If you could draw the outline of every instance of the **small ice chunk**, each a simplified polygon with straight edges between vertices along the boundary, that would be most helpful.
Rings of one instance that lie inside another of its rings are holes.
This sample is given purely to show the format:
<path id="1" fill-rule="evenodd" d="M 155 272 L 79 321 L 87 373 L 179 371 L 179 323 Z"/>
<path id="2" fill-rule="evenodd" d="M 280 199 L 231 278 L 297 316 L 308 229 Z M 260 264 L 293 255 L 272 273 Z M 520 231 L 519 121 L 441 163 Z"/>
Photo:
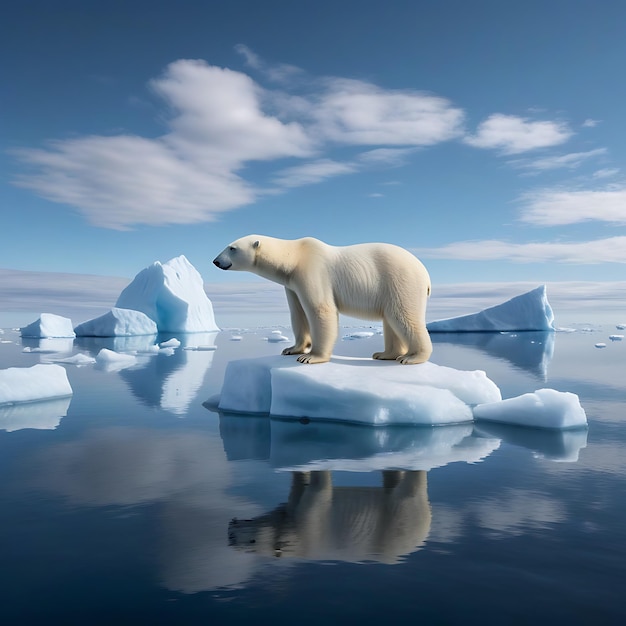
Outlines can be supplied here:
<path id="1" fill-rule="evenodd" d="M 172 338 L 168 340 L 160 343 L 159 346 L 161 349 L 166 348 L 178 348 L 181 344 L 180 340 L 179 340 L 175 338 Z"/>
<path id="2" fill-rule="evenodd" d="M 244 338 L 240 335 L 232 335 L 230 338 L 231 341 L 240 341 Z"/>
<path id="3" fill-rule="evenodd" d="M 562 429 L 582 427 L 587 425 L 587 420 L 585 412 L 580 403 L 577 395 L 569 392 L 560 392 L 553 389 L 541 389 L 534 392 L 492 403 L 482 404 L 475 407 L 473 412 L 476 420 L 484 420 L 509 424 L 541 428 Z"/>
<path id="4" fill-rule="evenodd" d="M 51 338 L 73 338 L 75 335 L 72 325 L 71 319 L 54 314 L 42 313 L 40 317 L 30 324 L 20 329 L 20 333 L 22 337 Z"/>
<path id="5" fill-rule="evenodd" d="M 603 342 L 599 342 L 594 344 L 596 348 L 606 348 L 607 344 Z"/>
<path id="6" fill-rule="evenodd" d="M 71 364 L 79 366 L 82 366 L 96 363 L 96 359 L 92 357 L 82 353 L 78 353 L 69 357 L 63 358 L 54 359 L 56 363 Z"/>
<path id="7" fill-rule="evenodd" d="M 184 350 L 195 351 L 214 351 L 218 348 L 217 347 L 212 345 L 199 345 L 195 346 L 188 346 L 184 347 Z"/>
<path id="8" fill-rule="evenodd" d="M 28 368 L 20 368 L 16 367 L 0 370 L 0 405 L 6 403 L 29 402 L 72 395 L 72 389 L 68 380 L 66 371 L 62 366 L 53 364 L 38 364 Z"/>
<path id="9" fill-rule="evenodd" d="M 135 365 L 137 363 L 137 359 L 135 355 L 120 353 L 104 348 L 97 353 L 96 358 L 96 363 L 108 370 L 118 370 Z"/>
<path id="10" fill-rule="evenodd" d="M 427 324 L 428 332 L 486 332 L 509 331 L 554 331 L 554 317 L 552 309 L 547 299 L 546 286 L 543 285 L 535 289 L 515 297 L 501 304 L 487 308 L 477 313 L 451 318 L 433 321 Z"/>
<path id="11" fill-rule="evenodd" d="M 625 330 L 626 328 L 626 324 L 616 324 L 616 329 L 621 330 Z"/>
<path id="12" fill-rule="evenodd" d="M 267 341 L 271 343 L 288 342 L 289 338 L 283 335 L 281 331 L 273 331 L 267 336 Z"/>
<path id="13" fill-rule="evenodd" d="M 85 322 L 75 327 L 76 336 L 106 337 L 125 336 L 148 335 L 153 335 L 157 333 L 157 328 L 155 323 L 142 312 L 135 310 L 114 307 L 107 313 L 99 317 Z"/>
<path id="14" fill-rule="evenodd" d="M 621 341 L 624 339 L 624 335 L 622 334 L 613 334 L 608 336 L 611 341 Z"/>
<path id="15" fill-rule="evenodd" d="M 346 340 L 363 339 L 372 337 L 375 333 L 368 331 L 357 331 L 344 335 L 342 339 Z"/>

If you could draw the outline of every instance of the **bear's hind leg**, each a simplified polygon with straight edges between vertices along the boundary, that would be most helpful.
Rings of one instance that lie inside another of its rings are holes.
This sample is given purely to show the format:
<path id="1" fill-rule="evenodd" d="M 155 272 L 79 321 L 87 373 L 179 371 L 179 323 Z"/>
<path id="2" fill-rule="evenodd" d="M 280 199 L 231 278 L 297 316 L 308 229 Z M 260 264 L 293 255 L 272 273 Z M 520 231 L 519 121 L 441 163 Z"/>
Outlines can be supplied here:
<path id="1" fill-rule="evenodd" d="M 388 322 L 386 318 L 383 319 L 384 347 L 384 352 L 377 352 L 372 355 L 372 359 L 385 360 L 394 360 L 399 356 L 404 355 L 407 351 L 407 347 L 398 336 Z"/>
<path id="2" fill-rule="evenodd" d="M 396 360 L 402 364 L 418 364 L 428 361 L 432 353 L 432 344 L 424 319 L 424 315 L 410 314 L 406 312 L 389 317 L 389 323 L 407 347 L 406 352 L 397 356 Z"/>

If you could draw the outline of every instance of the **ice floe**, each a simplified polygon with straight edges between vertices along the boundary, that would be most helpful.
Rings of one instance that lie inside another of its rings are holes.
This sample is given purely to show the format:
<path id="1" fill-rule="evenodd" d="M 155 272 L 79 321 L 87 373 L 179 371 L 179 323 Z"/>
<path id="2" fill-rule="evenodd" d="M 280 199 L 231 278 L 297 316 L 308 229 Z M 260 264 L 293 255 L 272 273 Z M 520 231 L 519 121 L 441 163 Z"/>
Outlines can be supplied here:
<path id="1" fill-rule="evenodd" d="M 69 382 L 66 371 L 62 366 L 54 364 L 38 364 L 31 367 L 24 368 L 14 367 L 0 370 L 0 404 L 32 402 L 59 397 L 72 396 L 72 389 Z"/>
<path id="2" fill-rule="evenodd" d="M 534 392 L 492 403 L 482 404 L 474 407 L 473 412 L 476 419 L 540 428 L 563 429 L 584 427 L 588 424 L 585 412 L 580 403 L 577 395 L 569 392 L 562 392 L 552 389 L 540 389 Z"/>
<path id="3" fill-rule="evenodd" d="M 575 394 L 546 389 L 503 401 L 499 388 L 482 370 L 466 371 L 438 365 L 430 362 L 410 367 L 401 367 L 395 363 L 374 361 L 370 359 L 333 356 L 330 362 L 313 366 L 302 366 L 290 357 L 272 356 L 228 362 L 220 396 L 210 400 L 220 411 L 368 424 L 377 426 L 395 424 L 430 425 L 457 424 L 481 419 L 533 427 L 562 429 L 586 426 L 586 416 Z"/>
<path id="4" fill-rule="evenodd" d="M 114 307 L 108 312 L 101 316 L 85 322 L 76 326 L 74 330 L 77 336 L 104 337 L 122 336 L 153 335 L 157 334 L 157 324 L 144 313 L 136 310 Z"/>
<path id="5" fill-rule="evenodd" d="M 97 364 L 107 371 L 118 371 L 137 364 L 137 358 L 135 355 L 124 353 L 120 353 L 104 348 L 98 353 L 95 359 Z"/>
<path id="6" fill-rule="evenodd" d="M 486 332 L 509 331 L 554 331 L 554 315 L 547 298 L 546 286 L 542 285 L 533 290 L 515 297 L 501 304 L 487 308 L 477 313 L 456 317 L 433 321 L 427 324 L 428 332 Z"/>
<path id="7" fill-rule="evenodd" d="M 309 367 L 303 366 L 290 357 L 271 356 L 232 361 L 228 364 L 219 401 L 219 409 L 228 411 L 351 421 L 372 424 L 407 423 L 436 424 L 472 421 L 470 405 L 501 400 L 499 388 L 481 371 L 462 371 L 429 363 L 404 368 L 397 364 L 350 357 L 333 357 L 331 362 Z"/>
<path id="8" fill-rule="evenodd" d="M 39 318 L 30 324 L 20 329 L 21 337 L 50 338 L 71 338 L 75 337 L 71 319 L 61 316 L 49 313 L 42 313 Z"/>

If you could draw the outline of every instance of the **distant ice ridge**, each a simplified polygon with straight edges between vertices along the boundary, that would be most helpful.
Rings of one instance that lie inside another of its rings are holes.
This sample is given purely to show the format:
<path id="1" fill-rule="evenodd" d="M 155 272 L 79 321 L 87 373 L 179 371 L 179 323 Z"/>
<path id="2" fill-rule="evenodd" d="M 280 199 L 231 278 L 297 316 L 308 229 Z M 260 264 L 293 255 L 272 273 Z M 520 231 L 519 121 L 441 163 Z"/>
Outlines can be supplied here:
<path id="1" fill-rule="evenodd" d="M 136 310 L 114 307 L 107 313 L 97 318 L 82 323 L 75 327 L 76 336 L 104 337 L 121 336 L 150 335 L 157 335 L 157 324 L 144 313 Z"/>
<path id="2" fill-rule="evenodd" d="M 133 280 L 121 293 L 115 306 L 124 309 L 130 309 L 142 312 L 155 322 L 159 332 L 207 332 L 220 331 L 215 322 L 212 304 L 204 291 L 202 277 L 185 256 L 182 255 L 162 264 L 157 261 L 137 274 Z"/>
<path id="3" fill-rule="evenodd" d="M 554 315 L 547 298 L 546 286 L 542 285 L 533 290 L 515 297 L 501 304 L 487 308 L 477 313 L 451 318 L 433 321 L 427 324 L 428 332 L 492 332 L 515 331 L 554 331 Z"/>
<path id="4" fill-rule="evenodd" d="M 232 361 L 228 364 L 220 397 L 213 401 L 220 411 L 370 424 L 379 426 L 393 424 L 438 425 L 460 423 L 483 419 L 502 423 L 556 429 L 582 427 L 587 424 L 586 416 L 575 394 L 544 389 L 512 399 L 502 400 L 499 388 L 481 371 L 465 371 L 429 363 L 405 367 L 389 362 L 382 362 L 369 359 L 333 356 L 330 362 L 309 367 L 301 365 L 284 355 Z"/>
<path id="5" fill-rule="evenodd" d="M 73 393 L 65 370 L 62 366 L 53 364 L 38 364 L 28 368 L 20 368 L 16 367 L 0 370 L 0 404 L 32 402 L 54 398 L 69 396 Z"/>
<path id="6" fill-rule="evenodd" d="M 76 336 L 72 327 L 72 321 L 68 318 L 53 314 L 47 313 L 42 313 L 39 318 L 30 324 L 20 329 L 20 333 L 22 337 L 48 338 L 72 338 Z"/>

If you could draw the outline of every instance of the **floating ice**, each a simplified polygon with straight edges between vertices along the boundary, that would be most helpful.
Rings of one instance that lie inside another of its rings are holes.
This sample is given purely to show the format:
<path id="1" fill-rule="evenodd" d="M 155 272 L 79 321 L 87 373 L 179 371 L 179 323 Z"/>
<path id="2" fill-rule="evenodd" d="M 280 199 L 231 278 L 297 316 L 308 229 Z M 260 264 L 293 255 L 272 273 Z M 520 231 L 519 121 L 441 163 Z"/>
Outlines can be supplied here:
<path id="1" fill-rule="evenodd" d="M 483 310 L 478 313 L 434 321 L 427 324 L 429 332 L 485 332 L 508 331 L 554 331 L 554 317 L 552 309 L 547 299 L 546 287 L 543 285 L 535 289 L 515 297 L 501 304 Z"/>
<path id="2" fill-rule="evenodd" d="M 603 342 L 599 342 L 594 344 L 596 348 L 606 348 L 607 344 Z"/>
<path id="3" fill-rule="evenodd" d="M 560 392 L 553 389 L 540 389 L 533 393 L 529 393 L 513 398 L 475 406 L 473 412 L 476 420 L 484 420 L 515 425 L 521 425 L 541 428 L 562 429 L 583 427 L 587 425 L 587 420 L 585 412 L 580 403 L 577 395 L 569 392 Z"/>
<path id="4" fill-rule="evenodd" d="M 0 405 L 10 403 L 32 402 L 59 397 L 64 397 L 72 395 L 72 389 L 68 380 L 66 371 L 62 366 L 51 364 L 38 364 L 28 368 L 20 368 L 16 367 L 0 370 Z"/>
<path id="5" fill-rule="evenodd" d="M 625 330 L 626 328 L 626 324 L 616 324 L 616 329 L 621 330 Z"/>
<path id="6" fill-rule="evenodd" d="M 609 339 L 612 341 L 621 341 L 624 339 L 624 335 L 622 334 L 612 334 L 614 335 L 609 335 Z"/>
<path id="7" fill-rule="evenodd" d="M 374 334 L 374 332 L 368 331 L 356 331 L 343 336 L 342 339 L 346 340 L 363 339 L 372 337 Z"/>
<path id="8" fill-rule="evenodd" d="M 240 335 L 232 335 L 230 338 L 231 341 L 240 341 L 244 338 Z"/>
<path id="9" fill-rule="evenodd" d="M 333 357 L 331 362 L 309 367 L 303 366 L 285 355 L 232 361 L 228 364 L 219 402 L 219 410 L 346 421 L 374 424 L 441 424 L 473 421 L 470 405 L 501 400 L 499 388 L 481 371 L 462 371 L 429 363 L 403 368 L 394 363 L 347 357 Z"/>
<path id="10" fill-rule="evenodd" d="M 182 255 L 162 264 L 157 261 L 137 274 L 133 280 L 121 293 L 116 303 L 116 307 L 141 311 L 155 321 L 159 332 L 211 332 L 219 330 L 215 322 L 212 304 L 204 291 L 202 277 L 185 256 Z"/>
<path id="11" fill-rule="evenodd" d="M 22 337 L 50 338 L 74 338 L 75 334 L 73 329 L 71 319 L 54 314 L 46 313 L 42 313 L 38 319 L 30 324 L 20 329 L 20 333 Z"/>
<path id="12" fill-rule="evenodd" d="M 273 330 L 266 338 L 268 342 L 273 343 L 288 342 L 289 338 L 283 335 L 280 330 Z"/>
<path id="13" fill-rule="evenodd" d="M 96 363 L 108 371 L 118 371 L 137 364 L 137 359 L 135 355 L 130 354 L 118 353 L 103 347 L 96 357 Z"/>
<path id="14" fill-rule="evenodd" d="M 145 335 L 153 335 L 157 333 L 157 327 L 155 322 L 146 315 L 140 311 L 115 307 L 105 314 L 99 317 L 80 324 L 74 329 L 77 336 L 104 337 Z"/>
<path id="15" fill-rule="evenodd" d="M 178 348 L 181 344 L 180 340 L 179 340 L 175 338 L 171 338 L 170 340 L 164 341 L 159 344 L 160 349 L 169 348 Z"/>
<path id="16" fill-rule="evenodd" d="M 56 363 L 68 364 L 72 364 L 80 367 L 85 365 L 94 364 L 96 361 L 96 359 L 82 353 L 78 353 L 70 357 L 54 359 Z"/>

